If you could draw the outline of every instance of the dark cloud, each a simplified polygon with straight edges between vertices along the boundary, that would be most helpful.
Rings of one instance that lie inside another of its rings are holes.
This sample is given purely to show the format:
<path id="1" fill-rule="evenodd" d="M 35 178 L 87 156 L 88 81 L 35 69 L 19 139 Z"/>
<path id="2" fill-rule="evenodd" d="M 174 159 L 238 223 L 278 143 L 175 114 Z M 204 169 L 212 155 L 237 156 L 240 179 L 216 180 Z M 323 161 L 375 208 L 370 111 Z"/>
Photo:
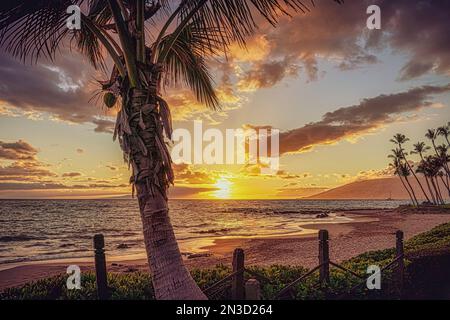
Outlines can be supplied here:
<path id="1" fill-rule="evenodd" d="M 173 164 L 173 168 L 175 177 L 177 183 L 198 184 L 214 184 L 216 175 L 214 172 L 208 172 L 196 170 L 189 164 L 182 163 L 180 164 Z"/>
<path id="2" fill-rule="evenodd" d="M 115 125 L 115 122 L 111 120 L 99 119 L 95 119 L 91 121 L 93 122 L 92 123 L 96 125 L 96 127 L 94 130 L 95 132 L 102 133 L 113 133 Z"/>
<path id="3" fill-rule="evenodd" d="M 49 170 L 45 168 L 43 164 L 38 162 L 26 162 L 18 161 L 6 166 L 0 166 L 0 177 L 8 177 L 13 180 L 16 177 L 32 177 L 36 178 L 47 177 L 54 177 L 58 175 Z"/>
<path id="4" fill-rule="evenodd" d="M 16 160 L 8 165 L 0 165 L 0 192 L 5 193 L 17 191 L 36 190 L 92 190 L 124 188 L 130 186 L 127 184 L 117 184 L 111 183 L 115 178 L 108 180 L 97 180 L 90 178 L 84 181 L 89 181 L 92 183 L 71 185 L 60 181 L 69 178 L 81 177 L 83 174 L 79 172 L 65 172 L 58 178 L 59 175 L 50 170 L 48 165 L 40 161 L 36 157 L 38 150 L 25 141 L 20 140 L 15 142 L 6 142 L 0 141 L 0 151 L 1 159 L 12 160 Z M 19 196 L 26 196 L 26 194 L 16 194 Z M 117 169 L 116 167 L 108 166 L 111 168 Z"/>
<path id="5" fill-rule="evenodd" d="M 18 190 L 43 190 L 66 189 L 89 189 L 122 188 L 129 186 L 124 184 L 117 185 L 105 184 L 100 184 L 78 185 L 67 185 L 60 183 L 44 183 L 40 182 L 24 183 L 17 183 L 14 182 L 10 183 L 0 183 L 0 191 L 4 191 L 9 190 L 7 191 Z"/>
<path id="6" fill-rule="evenodd" d="M 0 159 L 13 160 L 34 160 L 37 152 L 37 149 L 36 149 L 26 142 L 22 140 L 18 140 L 20 141 L 7 143 L 9 142 L 0 141 Z"/>
<path id="7" fill-rule="evenodd" d="M 0 183 L 0 191 L 13 190 L 29 190 L 56 189 L 62 189 L 66 188 L 66 186 L 62 184 L 56 183 L 43 183 L 37 182 L 25 183 L 21 183 L 11 182 L 9 183 Z"/>
<path id="8" fill-rule="evenodd" d="M 7 165 L 0 165 L 0 181 L 39 181 L 51 177 L 55 177 L 58 175 L 47 168 L 49 166 L 39 161 L 36 157 L 38 150 L 27 142 L 22 140 L 19 140 L 15 142 L 6 142 L 0 141 L 0 159 L 13 160 L 13 162 Z"/>
<path id="9" fill-rule="evenodd" d="M 410 54 L 410 61 L 402 68 L 400 76 L 400 80 L 407 80 L 421 76 L 427 73 L 433 72 L 439 74 L 450 75 L 450 35 L 448 31 L 450 28 L 450 20 L 449 16 L 450 8 L 450 1 L 443 1 L 423 0 L 417 1 L 399 0 L 393 1 L 386 0 L 380 1 L 380 5 L 382 12 L 382 18 L 385 22 L 383 25 L 383 30 L 386 34 L 386 38 L 391 47 L 406 53 Z"/>
<path id="10" fill-rule="evenodd" d="M 302 175 L 294 174 L 292 174 L 288 172 L 285 170 L 280 170 L 275 174 L 279 177 L 283 179 L 288 179 L 286 180 L 293 179 L 298 179 L 302 177 Z"/>
<path id="11" fill-rule="evenodd" d="M 0 101 L 4 105 L 29 113 L 47 113 L 60 120 L 68 121 L 76 123 L 83 123 L 92 122 L 97 124 L 96 132 L 108 132 L 105 120 L 99 120 L 97 116 L 106 114 L 99 106 L 90 101 L 98 87 L 94 82 L 95 72 L 79 55 L 72 53 L 62 54 L 55 62 L 47 62 L 43 61 L 36 65 L 28 65 L 16 60 L 5 54 L 0 54 Z"/>
<path id="12" fill-rule="evenodd" d="M 294 76 L 298 74 L 298 66 L 292 63 L 290 59 L 286 59 L 282 61 L 278 61 L 260 62 L 254 64 L 252 69 L 245 74 L 238 83 L 238 88 L 242 91 L 247 91 L 256 89 L 261 88 L 265 88 L 272 87 L 280 81 L 287 76 Z"/>
<path id="13" fill-rule="evenodd" d="M 67 173 L 63 173 L 62 176 L 62 177 L 66 177 L 70 178 L 74 177 L 78 177 L 82 176 L 82 174 L 78 172 L 65 172 Z"/>
<path id="14" fill-rule="evenodd" d="M 265 38 L 264 54 L 253 54 L 246 58 L 244 71 L 238 78 L 240 89 L 264 88 L 276 85 L 285 77 L 292 76 L 302 70 L 310 80 L 317 79 L 320 72 L 318 62 L 319 58 L 335 61 L 339 68 L 346 70 L 378 62 L 376 54 L 387 48 L 406 55 L 408 60 L 400 72 L 399 79 L 407 80 L 429 73 L 450 74 L 450 20 L 447 15 L 450 10 L 450 1 L 411 0 L 347 0 L 342 6 L 330 1 L 316 1 L 316 7 L 306 14 L 297 14 L 290 18 L 282 18 L 276 29 L 262 22 L 259 34 L 254 37 Z M 94 78 L 102 79 L 104 76 L 97 74 L 82 56 L 63 50 L 54 63 L 42 61 L 35 66 L 25 65 L 3 53 L 0 56 L 0 112 L 7 112 L 8 106 L 29 113 L 48 113 L 59 119 L 76 123 L 92 123 L 96 125 L 95 131 L 110 133 L 113 127 L 113 121 L 98 116 L 105 116 L 105 112 L 89 101 L 99 86 L 93 82 Z M 184 93 L 180 94 L 175 91 L 168 93 L 170 104 L 174 107 L 174 117 L 180 119 L 193 112 L 205 109 Z M 366 7 L 372 4 L 380 5 L 382 18 L 382 30 L 369 31 L 366 27 Z M 224 77 L 227 90 L 222 92 L 221 100 L 226 98 L 235 104 L 237 99 L 229 88 L 229 78 Z M 234 63 L 239 57 L 230 57 L 230 63 Z M 252 49 L 257 51 L 258 47 Z"/>
<path id="15" fill-rule="evenodd" d="M 332 112 L 328 112 L 323 116 L 321 121 L 310 123 L 302 127 L 285 132 L 280 133 L 280 154 L 306 151 L 319 144 L 332 144 L 342 139 L 360 135 L 370 130 L 375 129 L 382 125 L 394 122 L 400 114 L 419 110 L 432 105 L 431 99 L 435 95 L 450 91 L 450 84 L 443 86 L 425 86 L 414 88 L 404 92 L 386 95 L 381 95 L 374 98 L 364 99 L 357 105 L 340 108 Z"/>
<path id="16" fill-rule="evenodd" d="M 292 75 L 291 69 L 301 67 L 309 80 L 316 80 L 319 74 L 318 59 L 322 58 L 334 61 L 342 71 L 380 62 L 377 56 L 382 50 L 387 48 L 406 55 L 408 61 L 399 72 L 399 80 L 409 80 L 431 72 L 450 75 L 450 21 L 449 17 L 450 1 L 421 0 L 417 1 L 403 0 L 350 0 L 341 5 L 337 5 L 329 1 L 316 1 L 316 7 L 306 15 L 296 14 L 290 19 L 284 17 L 275 29 L 264 25 L 254 38 L 265 37 L 266 45 L 251 49 L 268 51 L 262 61 L 260 57 L 244 72 L 242 84 L 252 83 L 253 87 L 263 88 L 274 85 L 287 76 Z M 381 8 L 382 30 L 368 30 L 366 26 L 367 17 L 366 8 L 374 3 Z"/>

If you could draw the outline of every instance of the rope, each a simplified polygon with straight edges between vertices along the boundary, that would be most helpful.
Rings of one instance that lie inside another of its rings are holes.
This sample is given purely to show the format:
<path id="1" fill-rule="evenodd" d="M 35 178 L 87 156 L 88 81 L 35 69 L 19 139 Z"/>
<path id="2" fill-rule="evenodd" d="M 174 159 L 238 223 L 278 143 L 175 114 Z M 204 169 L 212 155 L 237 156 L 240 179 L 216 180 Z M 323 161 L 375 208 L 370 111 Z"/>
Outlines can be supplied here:
<path id="1" fill-rule="evenodd" d="M 282 289 L 276 296 L 275 294 L 275 299 L 277 299 L 281 297 L 286 293 L 294 286 L 306 278 L 311 275 L 321 267 L 324 265 L 322 264 L 320 264 L 308 272 L 306 274 L 295 280 Z"/>

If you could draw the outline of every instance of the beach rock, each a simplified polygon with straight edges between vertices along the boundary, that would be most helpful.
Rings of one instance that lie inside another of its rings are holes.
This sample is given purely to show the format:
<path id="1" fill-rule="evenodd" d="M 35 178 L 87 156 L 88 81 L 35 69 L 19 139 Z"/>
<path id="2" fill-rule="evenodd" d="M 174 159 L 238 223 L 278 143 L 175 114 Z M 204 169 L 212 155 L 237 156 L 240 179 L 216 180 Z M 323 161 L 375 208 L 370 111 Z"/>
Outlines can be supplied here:
<path id="1" fill-rule="evenodd" d="M 189 259 L 199 258 L 204 257 L 208 257 L 212 255 L 209 253 L 198 253 L 196 254 L 192 254 L 187 257 Z"/>
<path id="2" fill-rule="evenodd" d="M 321 213 L 317 215 L 316 214 L 316 218 L 327 218 L 329 215 L 326 213 Z"/>

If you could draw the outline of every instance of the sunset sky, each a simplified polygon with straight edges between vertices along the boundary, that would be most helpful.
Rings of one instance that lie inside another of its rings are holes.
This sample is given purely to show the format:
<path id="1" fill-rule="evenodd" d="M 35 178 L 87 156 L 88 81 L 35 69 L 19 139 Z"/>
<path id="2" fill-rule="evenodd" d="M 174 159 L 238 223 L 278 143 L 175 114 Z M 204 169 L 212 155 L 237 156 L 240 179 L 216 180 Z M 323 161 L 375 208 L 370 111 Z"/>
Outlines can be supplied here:
<path id="1" fill-rule="evenodd" d="M 231 129 L 249 126 L 270 126 L 280 130 L 280 171 L 274 175 L 260 175 L 257 166 L 175 164 L 176 184 L 171 190 L 171 198 L 299 198 L 360 179 L 378 178 L 389 175 L 387 155 L 392 147 L 389 140 L 394 133 L 403 132 L 414 142 L 424 140 L 425 129 L 438 127 L 450 121 L 450 1 L 412 1 L 408 0 L 384 1 L 345 1 L 344 6 L 321 0 L 311 12 L 282 19 L 276 29 L 263 22 L 258 34 L 248 40 L 247 50 L 234 45 L 227 59 L 220 57 L 210 63 L 223 107 L 222 111 L 210 111 L 198 103 L 186 88 L 174 88 L 164 93 L 172 109 L 174 127 L 192 130 L 193 120 L 202 120 L 205 128 Z M 129 172 L 118 143 L 111 140 L 115 111 L 108 113 L 99 100 L 92 99 L 97 89 L 95 80 L 105 79 L 107 75 L 93 69 L 81 55 L 64 47 L 55 62 L 41 61 L 34 65 L 15 60 L 4 52 L 0 52 L 0 198 L 69 197 L 106 197 L 130 194 Z M 381 7 L 382 30 L 368 30 L 366 26 L 368 4 L 377 4 Z"/>

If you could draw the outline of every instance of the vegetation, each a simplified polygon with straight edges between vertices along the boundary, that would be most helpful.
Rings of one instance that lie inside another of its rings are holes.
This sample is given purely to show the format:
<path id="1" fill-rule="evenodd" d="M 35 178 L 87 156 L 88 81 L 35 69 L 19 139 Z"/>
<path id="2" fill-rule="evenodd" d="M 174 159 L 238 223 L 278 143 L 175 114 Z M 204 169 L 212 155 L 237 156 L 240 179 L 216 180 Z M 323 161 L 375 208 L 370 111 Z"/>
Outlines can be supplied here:
<path id="1" fill-rule="evenodd" d="M 427 283 L 417 288 L 419 281 L 427 273 L 432 276 L 441 272 L 446 272 L 448 266 L 434 263 L 423 263 L 423 257 L 434 257 L 439 254 L 450 261 L 450 222 L 439 226 L 429 231 L 416 236 L 405 242 L 405 253 L 407 257 L 406 288 L 414 288 L 415 297 L 426 290 Z M 332 268 L 330 276 L 330 285 L 322 289 L 318 283 L 318 275 L 314 274 L 305 281 L 295 287 L 292 298 L 299 299 L 349 298 L 368 299 L 388 298 L 393 299 L 401 297 L 391 271 L 385 271 L 382 275 L 382 290 L 369 291 L 361 289 L 349 293 L 350 289 L 362 281 L 355 277 L 338 269 Z M 30 283 L 17 288 L 8 289 L 0 294 L 0 299 L 96 299 L 96 293 L 95 276 L 91 273 L 83 273 L 82 278 L 82 290 L 66 290 L 66 274 L 49 278 Z M 111 299 L 154 299 L 150 276 L 146 273 L 134 272 L 123 274 L 108 274 L 108 283 L 111 289 Z M 285 286 L 307 272 L 306 267 L 273 265 L 268 267 L 250 267 L 251 270 L 260 274 L 270 280 L 270 284 L 262 282 L 263 298 L 268 299 L 272 298 Z M 343 266 L 362 276 L 366 275 L 368 265 L 377 265 L 382 268 L 394 260 L 395 249 L 386 249 L 375 251 L 367 252 L 344 262 Z M 203 290 L 231 273 L 229 266 L 219 265 L 214 268 L 202 270 L 194 270 L 190 273 L 197 283 Z M 225 290 L 219 298 L 225 299 L 229 298 L 229 291 Z M 417 257 L 421 257 L 420 263 Z"/>
<path id="2" fill-rule="evenodd" d="M 394 173 L 398 175 L 414 206 L 419 206 L 419 202 L 409 178 L 412 174 L 420 189 L 422 194 L 426 200 L 425 204 L 444 205 L 445 191 L 450 197 L 450 172 L 449 167 L 450 157 L 448 153 L 449 146 L 450 123 L 437 129 L 429 129 L 425 135 L 431 142 L 432 148 L 423 142 L 416 142 L 412 151 L 408 154 L 403 147 L 409 140 L 405 135 L 398 133 L 390 140 L 397 146 L 388 157 L 393 159 L 389 166 L 394 169 Z M 426 187 L 423 186 L 416 174 L 421 174 L 425 179 Z M 415 162 L 407 158 L 408 155 L 418 155 L 419 159 Z M 436 145 L 440 136 L 443 140 L 441 145 Z M 446 190 L 442 190 L 440 186 L 441 181 Z M 427 155 L 426 153 L 431 149 L 433 154 Z"/>

